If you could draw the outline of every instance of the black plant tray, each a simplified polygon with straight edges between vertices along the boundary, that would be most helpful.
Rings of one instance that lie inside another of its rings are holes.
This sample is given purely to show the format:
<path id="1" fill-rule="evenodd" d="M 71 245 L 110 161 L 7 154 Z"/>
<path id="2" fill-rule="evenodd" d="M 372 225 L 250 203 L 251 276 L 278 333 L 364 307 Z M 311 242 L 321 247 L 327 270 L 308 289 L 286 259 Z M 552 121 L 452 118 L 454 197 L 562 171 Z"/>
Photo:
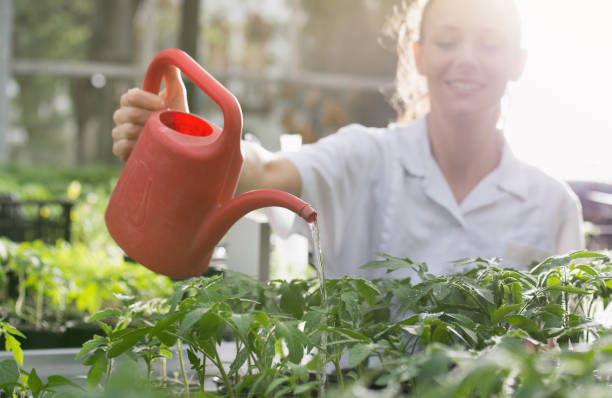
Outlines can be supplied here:
<path id="1" fill-rule="evenodd" d="M 101 335 L 105 335 L 101 328 L 91 325 L 83 325 L 68 328 L 62 331 L 39 329 L 20 327 L 19 329 L 26 337 L 25 339 L 19 338 L 22 349 L 39 349 L 62 348 L 74 348 L 81 347 L 87 341 L 93 338 L 94 334 Z M 0 347 L 4 347 L 4 338 L 0 335 Z"/>
<path id="2" fill-rule="evenodd" d="M 39 239 L 51 244 L 55 243 L 58 239 L 71 240 L 71 221 L 70 214 L 74 203 L 69 200 L 20 200 L 13 194 L 0 193 L 0 236 L 6 237 L 15 242 L 33 241 Z"/>

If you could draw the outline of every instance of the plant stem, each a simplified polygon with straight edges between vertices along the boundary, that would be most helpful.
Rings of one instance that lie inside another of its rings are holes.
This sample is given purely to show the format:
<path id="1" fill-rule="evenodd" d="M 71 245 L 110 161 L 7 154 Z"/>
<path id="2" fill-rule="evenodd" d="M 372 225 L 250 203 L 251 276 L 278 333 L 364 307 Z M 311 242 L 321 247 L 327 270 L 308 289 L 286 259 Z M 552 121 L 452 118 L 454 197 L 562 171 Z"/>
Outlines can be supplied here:
<path id="1" fill-rule="evenodd" d="M 146 361 L 147 371 L 147 382 L 150 383 L 151 381 L 152 368 L 151 364 L 151 361 L 148 357 Z"/>
<path id="2" fill-rule="evenodd" d="M 178 356 L 180 367 L 182 377 L 185 390 L 185 397 L 190 397 L 189 383 L 186 375 L 184 363 L 183 358 L 183 350 L 182 341 L 179 337 L 179 339 L 177 339 L 177 344 Z"/>
<path id="3" fill-rule="evenodd" d="M 343 377 L 340 365 L 340 361 L 339 359 L 335 359 L 333 362 L 336 370 L 336 374 L 338 379 L 338 381 L 340 388 L 344 388 L 344 384 Z"/>
<path id="4" fill-rule="evenodd" d="M 15 312 L 18 317 L 23 317 L 23 305 L 25 301 L 26 289 L 25 285 L 25 281 L 22 273 L 20 271 L 18 274 L 18 284 L 19 288 L 18 293 L 18 297 L 16 301 L 15 308 Z"/>
<path id="5" fill-rule="evenodd" d="M 161 359 L 161 382 L 163 388 L 165 386 L 166 378 L 166 359 L 167 358 L 163 357 Z"/>
<path id="6" fill-rule="evenodd" d="M 111 374 L 113 366 L 113 359 L 111 358 L 108 362 L 107 373 L 105 381 L 105 385 L 107 385 L 111 376 Z"/>
<path id="7" fill-rule="evenodd" d="M 206 355 L 203 355 L 202 360 L 201 379 L 201 391 L 205 392 L 205 388 L 206 368 Z"/>
<path id="8" fill-rule="evenodd" d="M 414 354 L 419 339 L 418 336 L 415 336 L 414 342 L 410 353 L 412 354 L 410 355 Z"/>
<path id="9" fill-rule="evenodd" d="M 216 365 L 221 375 L 227 390 L 228 395 L 230 398 L 234 398 L 235 396 L 229 379 L 226 372 L 225 371 L 217 350 L 215 348 L 215 355 L 216 361 L 215 365 Z"/>
<path id="10" fill-rule="evenodd" d="M 42 317 L 44 298 L 43 292 L 44 290 L 44 282 L 40 281 L 38 285 L 38 289 L 36 297 L 36 304 L 35 309 L 36 313 L 35 318 L 35 326 L 38 330 L 41 326 Z"/>

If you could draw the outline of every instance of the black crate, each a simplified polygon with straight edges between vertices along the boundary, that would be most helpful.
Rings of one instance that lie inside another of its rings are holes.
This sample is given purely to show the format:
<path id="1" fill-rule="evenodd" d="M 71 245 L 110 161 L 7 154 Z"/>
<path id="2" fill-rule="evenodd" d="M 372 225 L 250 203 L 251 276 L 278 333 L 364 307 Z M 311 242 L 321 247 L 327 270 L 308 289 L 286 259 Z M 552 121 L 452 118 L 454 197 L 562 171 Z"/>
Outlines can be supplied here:
<path id="1" fill-rule="evenodd" d="M 71 219 L 70 215 L 74 202 L 67 200 L 19 200 L 15 195 L 3 193 L 0 197 L 0 235 L 17 242 L 40 240 L 52 244 L 61 239 L 70 242 L 71 238 Z"/>

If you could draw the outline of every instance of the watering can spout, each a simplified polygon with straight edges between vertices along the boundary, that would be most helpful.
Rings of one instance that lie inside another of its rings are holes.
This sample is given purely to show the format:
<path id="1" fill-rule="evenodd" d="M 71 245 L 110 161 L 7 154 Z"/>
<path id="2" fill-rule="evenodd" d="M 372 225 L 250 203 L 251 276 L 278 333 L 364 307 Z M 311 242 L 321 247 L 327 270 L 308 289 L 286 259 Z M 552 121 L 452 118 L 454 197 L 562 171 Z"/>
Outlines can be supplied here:
<path id="1" fill-rule="evenodd" d="M 201 248 L 209 248 L 217 243 L 238 220 L 251 211 L 265 207 L 283 207 L 294 212 L 309 223 L 315 222 L 317 218 L 317 213 L 309 204 L 288 193 L 275 190 L 263 189 L 244 193 L 226 202 L 209 218 L 204 222 L 195 241 Z"/>

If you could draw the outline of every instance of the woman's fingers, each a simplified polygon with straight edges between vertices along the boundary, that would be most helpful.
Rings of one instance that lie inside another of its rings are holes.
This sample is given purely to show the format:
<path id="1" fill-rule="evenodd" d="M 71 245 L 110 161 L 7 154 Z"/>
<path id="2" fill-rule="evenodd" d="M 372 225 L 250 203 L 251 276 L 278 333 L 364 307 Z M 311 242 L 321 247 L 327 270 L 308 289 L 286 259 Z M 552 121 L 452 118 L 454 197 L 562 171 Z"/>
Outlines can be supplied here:
<path id="1" fill-rule="evenodd" d="M 188 108 L 186 94 L 186 89 L 181 77 L 179 69 L 174 67 L 164 74 L 165 89 L 160 94 L 160 96 L 163 100 L 168 108 L 184 112 L 188 112 Z"/>
<path id="2" fill-rule="evenodd" d="M 112 151 L 115 156 L 124 161 L 127 161 L 136 141 L 137 140 L 121 139 L 119 140 L 114 140 Z"/>
<path id="3" fill-rule="evenodd" d="M 173 68 L 169 72 L 164 75 L 165 82 L 167 89 L 158 95 L 135 88 L 129 90 L 120 97 L 120 107 L 114 112 L 113 117 L 116 126 L 112 129 L 113 144 L 113 154 L 123 161 L 127 160 L 145 124 L 153 112 L 163 109 L 173 109 L 181 111 L 187 111 L 186 94 L 185 87 L 181 79 L 179 69 Z"/>
<path id="4" fill-rule="evenodd" d="M 113 119 L 116 125 L 118 126 L 122 124 L 135 124 L 143 126 L 145 124 L 152 112 L 153 111 L 137 107 L 123 106 L 114 112 Z"/>
<path id="5" fill-rule="evenodd" d="M 120 103 L 121 107 L 128 107 L 139 108 L 148 110 L 152 111 L 156 111 L 162 109 L 166 107 L 162 98 L 155 94 L 147 92 L 137 88 L 132 88 L 122 95 L 120 99 Z"/>
<path id="6" fill-rule="evenodd" d="M 138 137 L 142 130 L 142 125 L 127 123 L 116 126 L 112 131 L 113 143 L 113 154 L 125 162 L 130 154 L 136 142 Z"/>
<path id="7" fill-rule="evenodd" d="M 135 124 L 129 123 L 125 123 L 120 125 L 115 126 L 112 130 L 112 136 L 114 141 L 125 139 L 130 140 L 136 140 L 138 137 L 143 127 L 142 125 Z"/>

